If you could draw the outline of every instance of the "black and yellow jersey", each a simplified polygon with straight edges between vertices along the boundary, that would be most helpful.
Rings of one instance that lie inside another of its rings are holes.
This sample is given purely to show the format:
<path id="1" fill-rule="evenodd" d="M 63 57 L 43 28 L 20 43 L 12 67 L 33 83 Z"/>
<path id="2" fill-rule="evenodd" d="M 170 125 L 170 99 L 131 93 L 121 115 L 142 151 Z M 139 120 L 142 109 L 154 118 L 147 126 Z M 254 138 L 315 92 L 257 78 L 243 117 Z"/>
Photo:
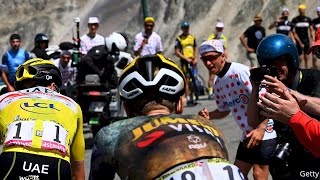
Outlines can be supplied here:
<path id="1" fill-rule="evenodd" d="M 182 176 L 186 173 L 191 173 L 196 177 L 200 177 L 198 168 L 203 168 L 200 164 L 207 164 L 207 170 L 213 173 L 212 169 L 223 168 L 227 166 L 238 175 L 233 178 L 238 180 L 239 170 L 228 162 L 228 157 L 227 150 L 220 131 L 214 126 L 212 122 L 199 116 L 185 115 L 171 115 L 145 116 L 132 118 L 116 122 L 100 130 L 96 137 L 93 149 L 91 164 L 90 179 L 113 179 L 116 172 L 122 179 L 175 179 Z M 214 177 L 223 177 L 215 175 Z M 221 171 L 215 171 L 216 173 Z"/>
<path id="2" fill-rule="evenodd" d="M 178 48 L 180 51 L 185 57 L 194 59 L 194 50 L 197 46 L 195 36 L 191 34 L 186 35 L 182 34 L 179 36 L 178 36 L 175 42 L 175 48 Z"/>
<path id="3" fill-rule="evenodd" d="M 39 155 L 63 159 L 70 162 L 70 157 L 75 161 L 84 160 L 84 141 L 82 119 L 82 113 L 78 104 L 70 98 L 69 98 L 44 87 L 35 87 L 19 91 L 8 93 L 0 96 L 0 123 L 1 141 L 3 145 L 3 152 L 19 152 Z"/>

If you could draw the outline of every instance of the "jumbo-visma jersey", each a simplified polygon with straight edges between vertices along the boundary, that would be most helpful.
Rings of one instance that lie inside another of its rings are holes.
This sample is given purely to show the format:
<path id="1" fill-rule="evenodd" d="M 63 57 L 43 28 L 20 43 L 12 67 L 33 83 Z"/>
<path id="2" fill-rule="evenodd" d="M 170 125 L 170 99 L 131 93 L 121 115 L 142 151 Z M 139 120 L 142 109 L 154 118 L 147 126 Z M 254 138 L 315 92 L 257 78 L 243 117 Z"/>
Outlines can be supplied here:
<path id="1" fill-rule="evenodd" d="M 178 47 L 180 49 L 184 56 L 188 57 L 189 58 L 194 58 L 194 48 L 196 48 L 196 41 L 194 36 L 190 34 L 186 35 L 181 34 L 176 40 L 176 44 L 175 47 Z"/>
<path id="2" fill-rule="evenodd" d="M 101 129 L 95 138 L 95 142 L 92 153 L 91 164 L 90 179 L 113 179 L 116 171 L 121 179 L 139 180 L 143 179 L 146 180 L 160 178 L 158 179 L 168 180 L 185 179 L 183 178 L 176 178 L 176 175 L 181 177 L 181 171 L 174 168 L 180 165 L 189 166 L 184 163 L 194 162 L 202 158 L 216 158 L 227 159 L 227 150 L 221 134 L 211 121 L 199 116 L 169 114 L 171 115 L 141 116 L 115 122 Z M 191 171 L 190 167 L 188 168 L 178 168 L 181 169 Z M 199 180 L 204 178 L 195 178 Z M 196 171 L 200 169 L 192 169 Z M 215 177 L 217 179 L 223 179 Z"/>
<path id="3" fill-rule="evenodd" d="M 78 104 L 69 98 L 44 87 L 37 87 L 9 93 L 0 96 L 0 123 L 1 141 L 3 145 L 3 152 L 19 152 L 40 155 L 64 159 L 70 163 L 70 157 L 71 155 L 74 161 L 79 161 L 84 159 L 84 142 L 82 122 L 82 113 Z"/>

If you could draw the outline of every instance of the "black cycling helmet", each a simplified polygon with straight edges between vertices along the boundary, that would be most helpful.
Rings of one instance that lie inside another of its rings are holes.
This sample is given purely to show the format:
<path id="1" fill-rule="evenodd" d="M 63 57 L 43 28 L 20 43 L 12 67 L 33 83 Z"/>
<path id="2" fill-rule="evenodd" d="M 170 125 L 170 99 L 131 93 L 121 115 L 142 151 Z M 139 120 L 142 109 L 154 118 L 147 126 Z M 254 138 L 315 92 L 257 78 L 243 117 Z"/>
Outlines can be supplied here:
<path id="1" fill-rule="evenodd" d="M 149 99 L 147 100 L 151 100 L 166 99 L 173 101 L 178 101 L 183 94 L 184 96 L 186 80 L 183 73 L 176 63 L 171 60 L 166 58 L 163 55 L 157 54 L 155 55 L 148 55 L 134 59 L 132 63 L 127 66 L 123 71 L 119 79 L 118 84 L 120 95 L 124 100 Z"/>
<path id="2" fill-rule="evenodd" d="M 282 34 L 274 34 L 268 36 L 261 41 L 258 46 L 256 51 L 257 55 L 258 63 L 259 61 L 260 66 L 272 64 L 274 60 L 282 56 L 287 55 L 291 56 L 292 62 L 292 66 L 297 69 L 299 66 L 298 52 L 296 46 L 292 40 L 287 36 Z"/>
<path id="3" fill-rule="evenodd" d="M 40 33 L 36 35 L 34 39 L 35 47 L 39 47 L 39 43 L 41 42 L 45 42 L 46 44 L 46 49 L 48 46 L 49 42 L 49 38 L 46 34 L 42 33 Z"/>
<path id="4" fill-rule="evenodd" d="M 35 58 L 25 62 L 25 63 L 19 66 L 16 72 L 16 81 L 15 85 L 18 90 L 23 89 L 24 89 L 23 85 L 23 81 L 31 79 L 37 81 L 36 85 L 45 86 L 46 86 L 53 82 L 59 87 L 62 85 L 62 80 L 60 71 L 54 64 L 54 63 L 48 60 L 44 60 L 39 58 Z"/>

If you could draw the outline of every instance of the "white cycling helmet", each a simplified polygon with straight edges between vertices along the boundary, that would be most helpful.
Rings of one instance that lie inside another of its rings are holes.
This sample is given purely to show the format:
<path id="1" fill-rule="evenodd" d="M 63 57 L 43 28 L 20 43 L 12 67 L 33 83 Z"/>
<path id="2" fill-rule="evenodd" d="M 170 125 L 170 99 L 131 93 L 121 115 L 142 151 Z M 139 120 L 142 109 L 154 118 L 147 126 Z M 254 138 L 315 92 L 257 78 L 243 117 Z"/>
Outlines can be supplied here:
<path id="1" fill-rule="evenodd" d="M 116 51 L 116 50 L 125 51 L 125 48 L 126 50 L 128 44 L 127 43 L 126 39 L 125 38 L 122 34 L 115 32 L 111 33 L 107 38 L 106 36 L 105 42 L 109 52 Z M 113 49 L 116 48 L 118 49 Z"/>

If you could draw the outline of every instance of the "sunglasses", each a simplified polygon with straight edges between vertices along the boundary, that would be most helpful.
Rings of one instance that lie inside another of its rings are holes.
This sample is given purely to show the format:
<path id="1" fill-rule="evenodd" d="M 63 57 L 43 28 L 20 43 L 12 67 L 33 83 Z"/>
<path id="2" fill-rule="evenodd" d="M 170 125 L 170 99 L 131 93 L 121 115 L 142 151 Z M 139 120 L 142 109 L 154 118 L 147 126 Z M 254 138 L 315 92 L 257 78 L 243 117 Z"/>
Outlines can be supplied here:
<path id="1" fill-rule="evenodd" d="M 219 54 L 213 55 L 202 56 L 200 59 L 205 62 L 209 61 L 213 61 L 217 59 L 217 58 L 221 56 L 222 53 L 217 53 Z"/>
<path id="2" fill-rule="evenodd" d="M 320 59 L 320 47 L 316 46 L 313 50 L 313 54 L 319 59 Z"/>
<path id="3" fill-rule="evenodd" d="M 153 27 L 155 25 L 151 24 L 145 24 L 146 27 Z"/>

